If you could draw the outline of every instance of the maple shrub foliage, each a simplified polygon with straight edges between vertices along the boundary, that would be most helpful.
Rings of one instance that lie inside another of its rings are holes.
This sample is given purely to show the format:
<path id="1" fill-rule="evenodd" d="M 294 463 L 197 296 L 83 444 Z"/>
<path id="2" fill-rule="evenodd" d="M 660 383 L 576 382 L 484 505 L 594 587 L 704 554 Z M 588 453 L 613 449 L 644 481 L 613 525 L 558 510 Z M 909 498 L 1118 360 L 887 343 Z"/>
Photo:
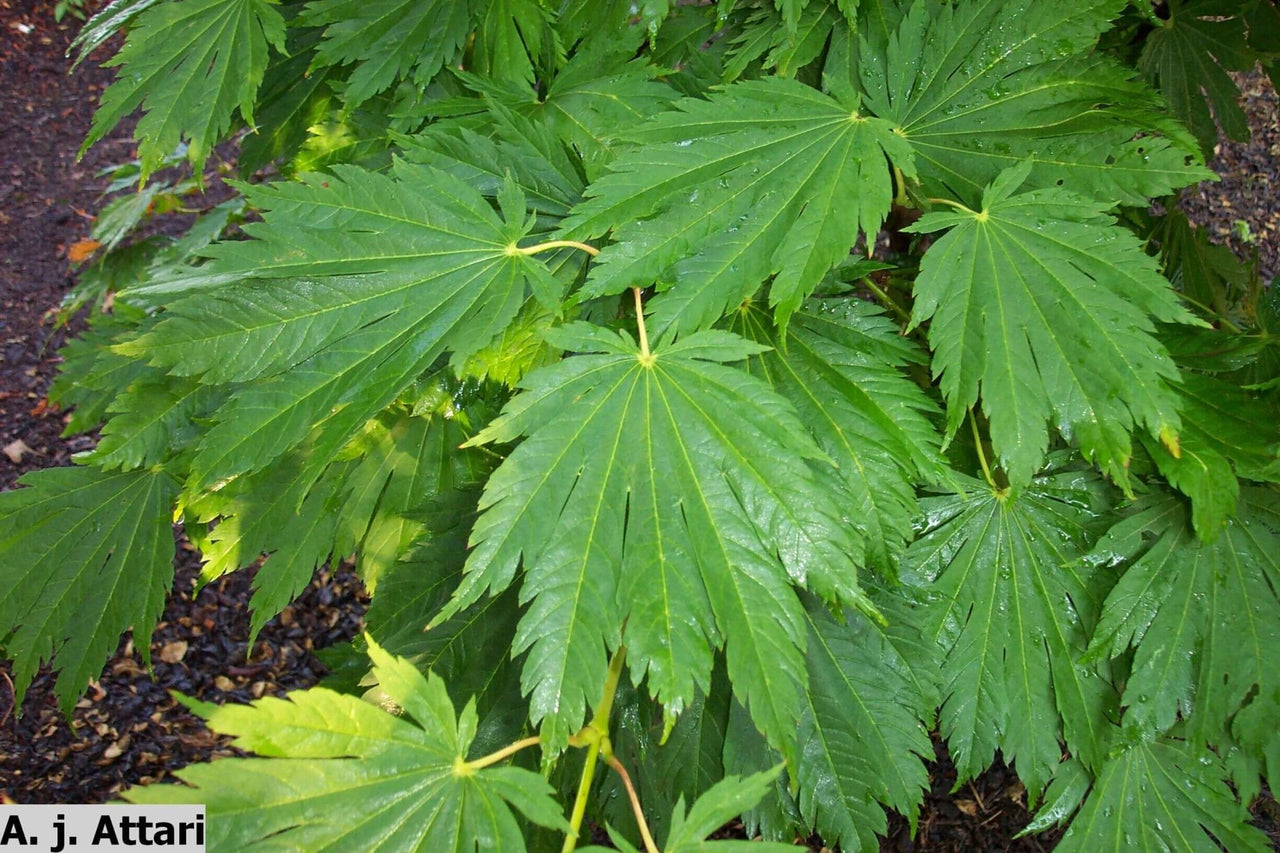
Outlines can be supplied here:
<path id="1" fill-rule="evenodd" d="M 71 410 L 68 432 L 100 431 L 96 448 L 0 497 L 0 638 L 20 697 L 40 665 L 51 664 L 67 711 L 129 629 L 144 656 L 174 575 L 175 519 L 204 556 L 202 582 L 253 566 L 252 634 L 292 600 L 326 561 L 352 560 L 371 595 L 366 635 L 342 655 L 332 684 L 238 707 L 185 702 L 252 756 L 187 767 L 179 784 L 129 790 L 133 802 L 205 801 L 217 849 L 573 849 L 588 826 L 607 827 L 621 849 L 739 849 L 708 837 L 738 815 L 766 851 L 813 834 L 844 850 L 876 849 L 890 809 L 916 821 L 938 730 L 963 783 L 1001 757 L 1015 769 L 1037 814 L 1028 832 L 1066 824 L 1059 850 L 1267 850 L 1245 807 L 1280 771 L 1280 295 L 1177 212 L 1179 190 L 1214 177 L 1203 164 L 1218 136 L 1248 137 L 1230 71 L 1273 66 L 1280 18 L 1267 0 L 1075 0 L 720 0 L 115 0 L 88 23 L 78 42 L 85 53 L 126 32 L 87 145 L 137 110 L 138 161 L 120 167 L 92 238 L 100 247 L 64 313 L 87 309 L 89 328 L 68 346 L 51 398 Z M 196 203 L 211 162 L 241 178 L 184 231 L 136 238 L 138 224 Z"/>

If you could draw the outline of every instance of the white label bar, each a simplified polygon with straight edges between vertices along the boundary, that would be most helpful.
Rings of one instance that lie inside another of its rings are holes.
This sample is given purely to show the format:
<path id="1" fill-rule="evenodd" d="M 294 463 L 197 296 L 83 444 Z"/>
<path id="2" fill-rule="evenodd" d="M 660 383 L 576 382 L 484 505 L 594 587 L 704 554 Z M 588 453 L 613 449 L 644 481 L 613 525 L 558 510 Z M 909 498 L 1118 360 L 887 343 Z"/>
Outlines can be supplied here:
<path id="1" fill-rule="evenodd" d="M 0 852 L 10 853 L 65 853 L 148 850 L 169 853 L 205 853 L 205 807 L 201 805 L 113 805 L 0 805 Z"/>

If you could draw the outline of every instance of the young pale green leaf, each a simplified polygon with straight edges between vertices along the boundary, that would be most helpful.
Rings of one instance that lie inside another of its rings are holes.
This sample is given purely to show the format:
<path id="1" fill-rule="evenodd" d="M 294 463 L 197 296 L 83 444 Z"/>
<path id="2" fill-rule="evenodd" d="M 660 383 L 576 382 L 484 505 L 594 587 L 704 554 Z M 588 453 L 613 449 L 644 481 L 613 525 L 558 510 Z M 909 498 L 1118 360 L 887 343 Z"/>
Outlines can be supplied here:
<path id="1" fill-rule="evenodd" d="M 596 296 L 654 284 L 663 292 L 653 303 L 655 329 L 688 331 L 709 326 L 754 293 L 771 274 L 770 302 L 783 326 L 831 268 L 847 257 L 860 233 L 877 234 L 894 197 L 888 159 L 906 174 L 913 174 L 910 149 L 886 122 L 860 114 L 856 99 L 839 101 L 794 81 L 774 78 L 731 85 L 706 100 L 687 99 L 629 135 L 641 145 L 612 163 L 611 172 L 588 188 L 591 199 L 566 220 L 564 233 L 581 238 L 611 232 L 615 243 L 602 251 L 585 287 L 585 296 Z"/>
<path id="2" fill-rule="evenodd" d="M 321 465 L 361 424 L 385 407 L 447 349 L 460 361 L 504 330 L 531 291 L 547 298 L 553 281 L 540 261 L 513 249 L 532 225 L 525 221 L 522 200 L 516 221 L 504 221 L 475 190 L 436 169 L 398 162 L 389 176 L 341 166 L 333 174 L 255 189 L 250 200 L 267 211 L 264 222 L 245 227 L 257 240 L 218 244 L 215 260 L 185 285 L 195 292 L 173 303 L 150 331 L 116 346 L 116 351 L 146 359 L 182 375 L 197 375 L 205 383 L 246 382 L 217 413 L 192 463 L 192 484 L 197 487 L 261 467 L 301 443 L 318 424 L 324 424 L 313 458 Z"/>
<path id="3" fill-rule="evenodd" d="M 1062 186 L 1101 201 L 1146 206 L 1147 199 L 1214 176 L 1204 168 L 1194 141 L 1163 113 L 1160 98 L 1116 61 L 1088 52 L 1124 4 L 1118 0 L 1089 0 L 1079 3 L 1038 3 L 1031 0 L 966 0 L 952 5 L 917 1 L 892 35 L 878 35 L 873 27 L 861 44 L 856 76 L 870 112 L 891 122 L 911 146 L 925 194 L 957 197 L 972 205 L 1001 170 L 1030 158 L 1032 187 Z"/>
<path id="4" fill-rule="evenodd" d="M 89 680 L 97 678 L 122 633 L 132 627 L 134 643 L 149 664 L 149 640 L 172 582 L 174 548 L 171 513 L 177 485 L 168 474 L 153 470 L 111 474 L 91 468 L 71 467 L 32 472 L 18 482 L 29 487 L 0 494 L 0 590 L 0 636 L 5 638 L 5 656 L 12 660 L 17 703 L 42 663 L 50 663 L 60 674 L 56 690 L 61 707 L 68 715 Z"/>
<path id="5" fill-rule="evenodd" d="M 95 143 L 140 105 L 144 110 L 135 130 L 143 179 L 185 140 L 188 145 L 187 156 L 198 172 L 212 148 L 229 131 L 235 110 L 251 125 L 256 94 L 268 62 L 269 46 L 284 51 L 285 23 L 273 0 L 168 0 L 130 13 L 130 31 L 122 49 L 104 65 L 124 67 L 104 94 L 82 151 Z M 113 15 L 112 7 L 102 14 Z"/>
<path id="6" fill-rule="evenodd" d="M 916 284 L 912 326 L 930 321 L 929 339 L 934 348 L 933 368 L 948 404 L 948 433 L 953 436 L 980 395 L 996 455 L 1014 487 L 1027 483 L 1042 463 L 1048 444 L 1047 420 L 1079 444 L 1084 454 L 1120 483 L 1126 483 L 1132 431 L 1139 426 L 1175 449 L 1179 424 L 1177 393 L 1165 383 L 1179 376 L 1171 359 L 1154 336 L 1153 318 L 1171 322 L 1195 322 L 1132 233 L 1115 225 L 1102 206 L 1057 188 L 1014 195 L 1031 164 L 1005 171 L 986 191 L 981 210 L 928 214 L 908 230 L 923 234 L 950 228 L 925 254 Z"/>
<path id="7" fill-rule="evenodd" d="M 471 24 L 471 4 L 449 0 L 311 0 L 299 18 L 299 24 L 306 26 L 325 26 L 324 36 L 317 49 L 313 69 L 328 65 L 355 65 L 341 92 L 348 108 L 357 106 L 390 86 L 402 77 L 409 77 L 418 87 L 425 87 L 447 62 L 453 59 L 467 38 Z"/>
<path id="8" fill-rule="evenodd" d="M 446 615 L 511 584 L 523 556 L 521 599 L 530 605 L 517 634 L 515 651 L 529 650 L 524 682 L 548 747 L 556 750 L 580 726 L 605 677 L 607 647 L 616 647 L 624 619 L 632 678 L 647 677 L 650 692 L 669 708 L 679 709 L 708 687 L 713 649 L 724 645 L 734 690 L 771 741 L 790 750 L 803 683 L 803 612 L 792 584 L 810 587 L 829 600 L 868 606 L 849 555 L 857 550 L 847 522 L 832 513 L 827 480 L 816 475 L 822 456 L 789 404 L 756 378 L 724 365 L 758 353 L 762 347 L 720 330 L 699 333 L 644 354 L 624 336 L 580 322 L 557 331 L 553 344 L 584 354 L 526 376 L 523 393 L 474 441 L 503 442 L 527 436 L 487 481 L 465 579 Z"/>
<path id="9" fill-rule="evenodd" d="M 1203 743 L 1220 744 L 1233 716 L 1248 722 L 1250 746 L 1261 748 L 1280 731 L 1280 673 L 1270 659 L 1280 642 L 1280 522 L 1276 516 L 1274 492 L 1257 489 L 1243 489 L 1237 514 L 1211 544 L 1202 541 L 1193 533 L 1185 504 L 1174 495 L 1158 494 L 1141 503 L 1133 514 L 1116 524 L 1095 546 L 1090 560 L 1109 564 L 1128 563 L 1122 577 L 1109 593 L 1089 649 L 1091 656 L 1118 656 L 1133 647 L 1132 669 L 1122 699 L 1124 728 L 1131 739 L 1151 739 L 1173 727 L 1180 714 L 1188 717 L 1189 735 Z"/>
<path id="10" fill-rule="evenodd" d="M 824 608 L 814 604 L 807 608 L 810 626 L 807 660 L 810 686 L 800 724 L 800 755 L 796 772 L 799 806 L 809 827 L 815 828 L 827 844 L 847 851 L 880 849 L 877 833 L 885 833 L 888 821 L 877 802 L 908 816 L 914 828 L 916 811 L 928 786 L 928 773 L 922 759 L 934 756 L 928 732 L 938 697 L 934 685 L 916 682 L 915 672 L 931 672 L 925 665 L 914 671 L 892 637 L 861 615 L 849 613 L 840 623 Z M 922 649 L 932 655 L 935 675 L 940 656 L 916 638 L 907 654 Z M 909 625 L 897 621 L 895 630 L 915 633 Z"/>
<path id="11" fill-rule="evenodd" d="M 769 316 L 756 305 L 733 314 L 731 330 L 772 348 L 749 358 L 746 367 L 794 404 L 822 448 L 835 462 L 852 503 L 846 511 L 865 534 L 868 561 L 887 575 L 894 575 L 903 548 L 912 535 L 912 522 L 916 514 L 915 483 L 919 479 L 936 481 L 943 477 L 939 451 L 940 436 L 929 418 L 935 409 L 917 386 L 901 372 L 905 365 L 922 361 L 922 356 L 872 304 L 852 298 L 810 300 L 793 318 L 783 350 Z M 833 499 L 845 496 L 835 491 Z"/>
<path id="12" fill-rule="evenodd" d="M 208 841 L 210 848 L 244 850 L 260 844 L 293 849 L 348 851 L 434 850 L 468 851 L 527 849 L 514 811 L 538 825 L 566 832 L 569 828 L 546 781 L 533 772 L 509 766 L 474 768 L 465 764 L 475 734 L 476 714 L 471 703 L 457 714 L 441 677 L 423 675 L 408 660 L 392 656 L 370 641 L 369 652 L 380 687 L 405 715 L 395 716 L 366 701 L 322 688 L 292 692 L 286 699 L 266 698 L 247 706 L 218 707 L 189 702 L 215 732 L 235 736 L 235 746 L 261 755 L 188 766 L 176 775 L 191 787 L 159 786 L 131 789 L 123 796 L 134 803 L 204 802 L 209 812 Z"/>
<path id="13" fill-rule="evenodd" d="M 1116 703 L 1105 668 L 1079 662 L 1103 599 L 1096 568 L 1079 560 L 1094 538 L 1098 521 L 1097 481 L 1074 470 L 1040 479 L 1015 496 L 997 492 L 977 481 L 964 481 L 967 493 L 925 498 L 921 503 L 929 530 L 906 550 L 907 569 L 929 598 L 918 615 L 922 630 L 943 648 L 944 698 L 940 720 L 962 781 L 989 766 L 997 749 L 1015 766 L 1034 802 L 1060 763 L 1060 740 L 1090 767 L 1102 764 Z"/>
<path id="14" fill-rule="evenodd" d="M 1174 853 L 1217 853 L 1222 849 L 1263 853 L 1271 848 L 1262 832 L 1248 824 L 1249 814 L 1226 786 L 1226 774 L 1217 756 L 1171 740 L 1137 744 L 1107 761 L 1100 771 L 1093 788 L 1056 850 L 1062 853 L 1128 853 L 1136 849 Z"/>
<path id="15" fill-rule="evenodd" d="M 1247 45 L 1245 20 L 1239 15 L 1241 4 L 1214 2 L 1210 0 L 1170 0 L 1165 9 L 1167 17 L 1147 35 L 1137 65 L 1165 97 L 1173 112 L 1191 127 L 1204 151 L 1213 151 L 1219 137 L 1219 127 L 1228 138 L 1247 141 L 1250 134 L 1249 121 L 1239 103 L 1240 92 L 1227 72 L 1251 70 L 1259 58 Z"/>

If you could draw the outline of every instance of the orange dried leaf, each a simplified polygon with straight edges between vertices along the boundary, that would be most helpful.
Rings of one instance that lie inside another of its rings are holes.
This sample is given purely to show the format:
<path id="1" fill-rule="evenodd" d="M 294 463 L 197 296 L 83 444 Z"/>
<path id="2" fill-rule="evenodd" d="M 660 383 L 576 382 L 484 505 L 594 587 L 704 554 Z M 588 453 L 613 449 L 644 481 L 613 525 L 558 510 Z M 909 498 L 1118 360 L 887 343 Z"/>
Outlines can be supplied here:
<path id="1" fill-rule="evenodd" d="M 70 261 L 74 263 L 82 263 L 92 256 L 95 251 L 101 246 L 100 242 L 91 238 L 86 238 L 75 242 L 67 249 L 67 256 Z"/>

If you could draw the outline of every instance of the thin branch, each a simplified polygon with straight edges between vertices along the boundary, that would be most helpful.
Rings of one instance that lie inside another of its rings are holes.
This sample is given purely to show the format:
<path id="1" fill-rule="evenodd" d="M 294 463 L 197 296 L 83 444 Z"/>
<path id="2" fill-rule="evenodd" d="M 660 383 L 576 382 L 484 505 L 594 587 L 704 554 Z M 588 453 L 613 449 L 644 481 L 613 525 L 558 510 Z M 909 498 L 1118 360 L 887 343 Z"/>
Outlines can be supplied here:
<path id="1" fill-rule="evenodd" d="M 637 793 L 626 769 L 615 756 L 608 757 L 608 763 L 620 776 L 626 789 L 641 836 L 647 853 L 659 853 L 659 849 L 655 842 L 645 819 Z"/>

